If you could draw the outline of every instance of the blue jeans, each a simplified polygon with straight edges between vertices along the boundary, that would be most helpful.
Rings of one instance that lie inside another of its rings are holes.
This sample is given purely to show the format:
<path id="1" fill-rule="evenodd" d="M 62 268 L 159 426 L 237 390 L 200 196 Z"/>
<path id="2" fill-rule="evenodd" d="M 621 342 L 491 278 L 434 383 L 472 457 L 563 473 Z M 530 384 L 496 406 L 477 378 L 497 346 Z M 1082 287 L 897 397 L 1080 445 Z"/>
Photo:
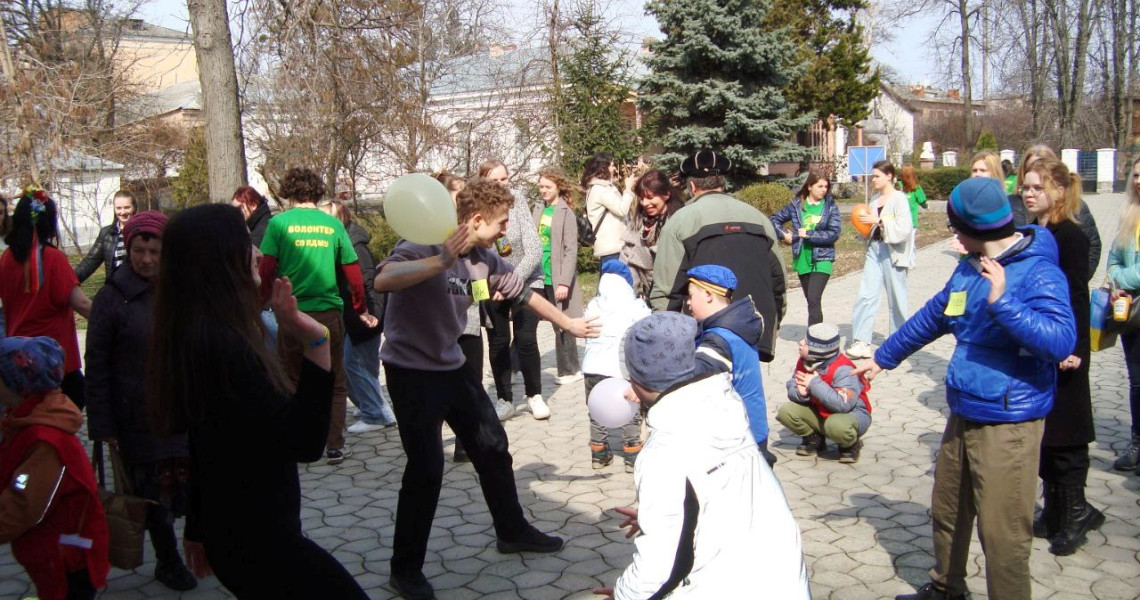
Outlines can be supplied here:
<path id="1" fill-rule="evenodd" d="M 261 320 L 266 332 L 266 344 L 270 351 L 276 352 L 278 329 L 277 321 L 275 315 L 271 309 L 266 308 L 261 311 Z"/>
<path id="2" fill-rule="evenodd" d="M 888 245 L 878 241 L 872 241 L 867 247 L 863 274 L 852 317 L 852 341 L 871 342 L 875 317 L 878 310 L 882 289 L 886 289 L 890 317 L 888 334 L 893 333 L 906 321 L 907 303 L 907 269 L 895 267 L 891 261 Z"/>
<path id="3" fill-rule="evenodd" d="M 360 420 L 371 425 L 391 425 L 397 421 L 389 401 L 384 395 L 379 383 L 379 359 L 380 335 L 358 344 L 354 344 L 346 337 L 344 348 L 344 362 L 350 399 L 360 410 Z"/>

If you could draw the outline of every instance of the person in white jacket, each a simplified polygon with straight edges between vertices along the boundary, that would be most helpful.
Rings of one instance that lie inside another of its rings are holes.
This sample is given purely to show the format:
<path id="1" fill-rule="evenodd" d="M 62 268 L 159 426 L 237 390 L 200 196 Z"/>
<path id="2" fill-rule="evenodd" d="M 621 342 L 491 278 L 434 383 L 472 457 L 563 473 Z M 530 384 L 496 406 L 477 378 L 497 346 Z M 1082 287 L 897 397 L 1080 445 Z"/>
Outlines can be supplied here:
<path id="1" fill-rule="evenodd" d="M 598 153 L 586 161 L 581 180 L 582 187 L 586 192 L 585 206 L 587 219 L 595 232 L 595 241 L 593 247 L 593 255 L 598 258 L 600 263 L 618 259 L 623 245 L 622 237 L 626 228 L 626 221 L 631 209 L 637 201 L 631 189 L 637 178 L 631 175 L 625 182 L 625 192 L 620 191 L 615 184 L 619 172 L 610 153 Z"/>
<path id="2" fill-rule="evenodd" d="M 582 363 L 586 396 L 587 399 L 596 384 L 609 377 L 625 378 L 621 369 L 620 350 L 621 340 L 631 325 L 650 314 L 650 309 L 642 299 L 637 296 L 633 288 L 633 275 L 628 266 L 618 260 L 609 260 L 601 264 L 597 294 L 589 303 L 585 312 L 586 318 L 597 317 L 602 329 L 599 337 L 586 339 Z M 602 469 L 612 463 L 613 455 L 609 443 L 609 430 L 590 417 L 590 446 L 593 469 Z M 636 459 L 642 447 L 641 438 L 642 420 L 640 416 L 621 428 L 625 468 L 627 472 L 633 472 Z"/>
<path id="3" fill-rule="evenodd" d="M 610 595 L 613 600 L 645 600 L 649 598 L 694 599 L 760 597 L 787 600 L 807 600 L 810 595 L 799 530 L 779 483 L 752 438 L 741 399 L 733 389 L 730 374 L 722 373 L 694 380 L 697 321 L 680 313 L 660 312 L 640 320 L 629 329 L 623 341 L 629 378 L 647 419 L 649 435 L 637 463 L 634 476 L 640 508 L 617 510 L 629 517 L 622 526 L 631 526 L 631 534 L 640 531 L 632 563 L 611 588 L 599 588 L 594 593 Z"/>
<path id="4" fill-rule="evenodd" d="M 862 216 L 862 222 L 872 226 L 866 245 L 864 269 L 852 316 L 852 341 L 845 353 L 852 359 L 871 358 L 873 351 L 871 344 L 875 316 L 878 310 L 882 289 L 886 289 L 889 312 L 889 334 L 893 333 L 905 322 L 907 315 L 907 273 L 914 265 L 915 232 L 907 196 L 895 188 L 896 171 L 890 162 L 885 160 L 874 163 L 870 182 L 874 192 L 869 203 L 871 212 Z"/>

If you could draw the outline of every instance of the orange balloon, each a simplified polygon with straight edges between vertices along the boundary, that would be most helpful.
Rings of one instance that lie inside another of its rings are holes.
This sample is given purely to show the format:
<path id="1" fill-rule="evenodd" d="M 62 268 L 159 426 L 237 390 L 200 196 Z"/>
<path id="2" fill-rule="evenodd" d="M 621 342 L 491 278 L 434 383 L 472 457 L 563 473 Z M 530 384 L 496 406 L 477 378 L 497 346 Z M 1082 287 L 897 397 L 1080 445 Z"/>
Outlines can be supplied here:
<path id="1" fill-rule="evenodd" d="M 851 215 L 852 224 L 859 233 L 865 237 L 870 235 L 872 229 L 872 225 L 865 223 L 860 220 L 860 217 L 864 215 L 872 215 L 872 209 L 866 204 L 859 204 L 853 207 Z"/>

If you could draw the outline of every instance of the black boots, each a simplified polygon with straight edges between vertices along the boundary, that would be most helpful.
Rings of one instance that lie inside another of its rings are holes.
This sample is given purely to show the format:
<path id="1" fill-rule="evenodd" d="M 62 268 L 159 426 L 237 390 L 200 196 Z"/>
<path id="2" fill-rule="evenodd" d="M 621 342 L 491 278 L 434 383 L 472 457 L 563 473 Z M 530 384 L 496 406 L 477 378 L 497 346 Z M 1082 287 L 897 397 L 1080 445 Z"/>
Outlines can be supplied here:
<path id="1" fill-rule="evenodd" d="M 1059 514 L 1059 522 L 1056 535 L 1051 538 L 1050 553 L 1059 556 L 1067 556 L 1072 554 L 1087 542 L 1087 532 L 1099 529 L 1105 522 L 1105 516 L 1086 501 L 1083 486 L 1056 486 L 1059 503 L 1056 510 Z"/>
<path id="2" fill-rule="evenodd" d="M 1061 506 L 1062 502 L 1060 498 L 1060 486 L 1044 481 L 1043 508 L 1033 521 L 1033 535 L 1037 538 L 1052 539 L 1057 533 L 1059 527 Z"/>
<path id="3" fill-rule="evenodd" d="M 927 583 L 920 588 L 913 594 L 897 595 L 895 600 L 965 600 L 965 594 L 952 597 L 948 595 L 946 591 L 936 588 L 933 583 Z"/>
<path id="4" fill-rule="evenodd" d="M 827 445 L 827 441 L 821 434 L 813 434 L 802 437 L 802 441 L 796 450 L 796 454 L 800 456 L 810 456 L 815 455 L 826 450 Z"/>
<path id="5" fill-rule="evenodd" d="M 1133 434 L 1130 445 L 1125 449 L 1113 463 L 1113 469 L 1122 471 L 1137 470 L 1140 474 L 1140 436 Z"/>

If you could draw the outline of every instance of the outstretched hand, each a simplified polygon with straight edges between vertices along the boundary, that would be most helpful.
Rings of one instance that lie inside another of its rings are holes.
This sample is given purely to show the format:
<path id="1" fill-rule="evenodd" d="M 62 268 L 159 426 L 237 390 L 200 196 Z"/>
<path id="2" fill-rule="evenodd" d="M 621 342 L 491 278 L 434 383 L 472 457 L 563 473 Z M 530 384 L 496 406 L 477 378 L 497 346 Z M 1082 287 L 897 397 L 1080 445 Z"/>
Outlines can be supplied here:
<path id="1" fill-rule="evenodd" d="M 613 600 L 613 596 L 614 592 L 612 587 L 600 587 L 592 589 L 592 593 L 598 595 L 603 595 L 607 597 L 603 600 Z"/>
<path id="2" fill-rule="evenodd" d="M 628 540 L 640 532 L 638 520 L 638 509 L 631 507 L 618 507 L 613 510 L 627 518 L 618 526 L 620 528 L 630 527 L 625 536 Z"/>
<path id="3" fill-rule="evenodd" d="M 884 369 L 872 359 L 869 363 L 856 367 L 853 373 L 857 376 L 864 375 L 869 382 Z"/>
<path id="4" fill-rule="evenodd" d="M 599 337 L 601 325 L 597 322 L 599 317 L 595 316 L 588 318 L 580 318 L 572 319 L 569 326 L 565 329 L 577 338 L 594 338 Z"/>

